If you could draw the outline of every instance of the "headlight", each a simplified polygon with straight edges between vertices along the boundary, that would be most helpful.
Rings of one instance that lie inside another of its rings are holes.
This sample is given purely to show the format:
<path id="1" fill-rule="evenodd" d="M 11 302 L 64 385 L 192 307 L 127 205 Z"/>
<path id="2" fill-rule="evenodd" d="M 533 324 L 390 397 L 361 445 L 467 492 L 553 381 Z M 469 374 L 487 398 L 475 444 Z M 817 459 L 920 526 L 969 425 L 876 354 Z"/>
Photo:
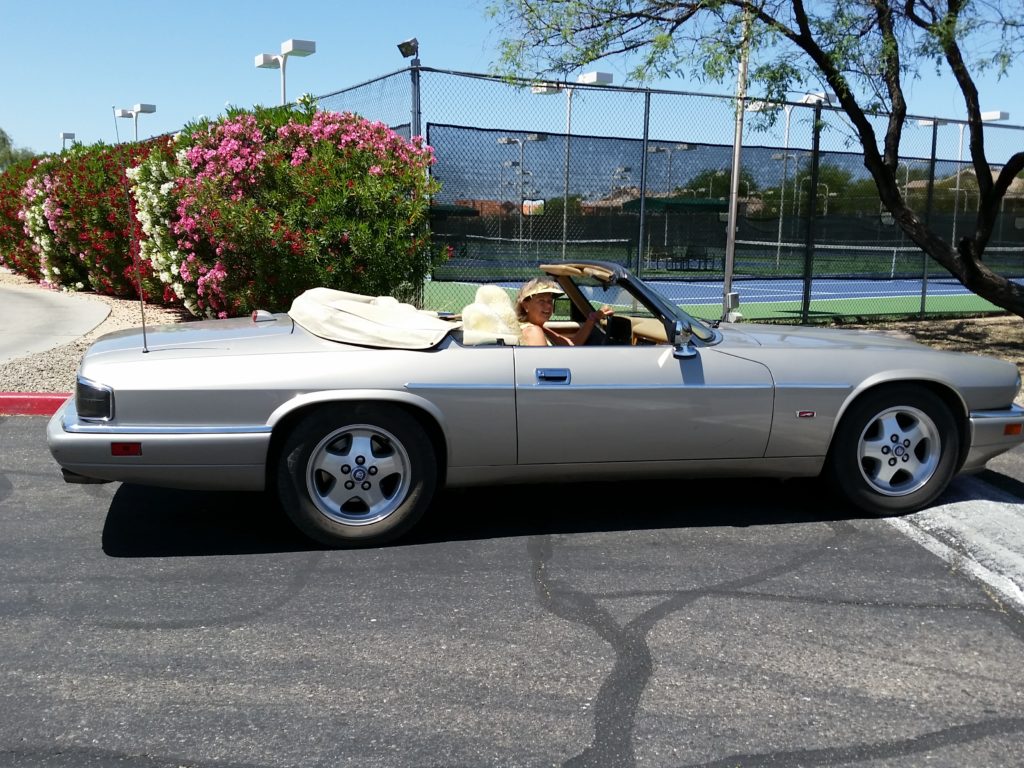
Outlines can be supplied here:
<path id="1" fill-rule="evenodd" d="M 113 416 L 113 394 L 110 388 L 79 377 L 76 384 L 75 399 L 75 405 L 79 418 L 87 420 L 110 420 Z"/>

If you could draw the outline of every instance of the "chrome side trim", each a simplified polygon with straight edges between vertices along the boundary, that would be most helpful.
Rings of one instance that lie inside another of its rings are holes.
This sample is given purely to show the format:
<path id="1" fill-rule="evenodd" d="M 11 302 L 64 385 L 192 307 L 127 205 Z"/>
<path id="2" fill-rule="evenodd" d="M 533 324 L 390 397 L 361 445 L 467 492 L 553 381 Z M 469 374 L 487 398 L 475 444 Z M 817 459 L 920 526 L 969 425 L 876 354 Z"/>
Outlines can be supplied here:
<path id="1" fill-rule="evenodd" d="M 252 434 L 268 434 L 272 432 L 272 428 L 266 425 L 252 426 L 164 426 L 160 427 L 150 426 L 113 426 L 88 423 L 84 424 L 73 420 L 65 420 L 63 427 L 65 432 L 80 434 L 133 435 L 201 435 L 222 434 L 229 435 Z"/>
<path id="2" fill-rule="evenodd" d="M 670 385 L 660 384 L 633 384 L 629 385 L 613 384 L 589 384 L 585 385 L 572 385 L 572 389 L 589 390 L 598 390 L 619 389 L 624 391 L 629 390 L 655 390 L 676 389 L 685 390 L 697 388 L 705 388 L 719 390 L 758 390 L 773 389 L 772 384 L 728 385 L 719 385 L 715 386 L 675 384 Z M 405 385 L 406 390 L 510 390 L 515 389 L 515 385 L 499 384 L 457 384 L 425 383 L 413 382 Z"/>
<path id="3" fill-rule="evenodd" d="M 774 385 L 776 389 L 791 389 L 789 388 L 800 389 L 837 390 L 852 390 L 853 384 L 833 384 L 811 383 L 783 383 Z"/>
<path id="4" fill-rule="evenodd" d="M 973 420 L 984 420 L 988 419 L 1013 420 L 1024 419 L 1024 408 L 1014 403 L 1007 409 L 972 411 L 969 414 L 969 418 Z"/>
<path id="5" fill-rule="evenodd" d="M 515 388 L 513 384 L 478 384 L 411 382 L 404 385 L 406 390 L 512 390 Z"/>

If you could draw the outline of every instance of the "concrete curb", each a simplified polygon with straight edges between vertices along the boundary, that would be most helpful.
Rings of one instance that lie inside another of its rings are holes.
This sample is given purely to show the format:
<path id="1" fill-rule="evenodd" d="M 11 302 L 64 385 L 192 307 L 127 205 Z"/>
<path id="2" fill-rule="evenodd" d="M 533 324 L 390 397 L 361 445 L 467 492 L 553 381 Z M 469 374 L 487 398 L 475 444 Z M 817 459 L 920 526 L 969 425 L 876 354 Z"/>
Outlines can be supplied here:
<path id="1" fill-rule="evenodd" d="M 0 416 L 21 415 L 50 416 L 70 397 L 70 393 L 38 393 L 6 392 L 0 394 Z"/>

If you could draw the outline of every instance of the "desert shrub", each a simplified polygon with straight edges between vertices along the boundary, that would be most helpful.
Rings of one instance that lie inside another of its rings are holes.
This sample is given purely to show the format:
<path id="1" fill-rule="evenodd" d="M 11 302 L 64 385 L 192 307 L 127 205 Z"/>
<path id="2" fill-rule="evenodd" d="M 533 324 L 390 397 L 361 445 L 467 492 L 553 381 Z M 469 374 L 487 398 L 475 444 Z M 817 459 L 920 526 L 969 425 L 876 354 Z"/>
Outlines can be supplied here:
<path id="1" fill-rule="evenodd" d="M 196 314 L 223 316 L 242 314 L 257 308 L 286 310 L 294 297 L 307 288 L 318 285 L 360 293 L 394 294 L 408 299 L 429 272 L 438 254 L 430 247 L 427 219 L 430 198 L 439 185 L 427 175 L 434 155 L 418 136 L 409 143 L 385 126 L 348 113 L 320 112 L 308 101 L 301 107 L 232 111 L 216 122 L 205 121 L 188 127 L 172 142 L 173 157 L 153 154 L 130 173 L 145 239 L 141 250 L 156 274 Z"/>
<path id="2" fill-rule="evenodd" d="M 0 264 L 35 281 L 42 279 L 39 256 L 32 240 L 25 231 L 24 211 L 25 205 L 22 192 L 29 180 L 34 177 L 41 158 L 34 157 L 14 163 L 6 168 L 0 175 Z"/>

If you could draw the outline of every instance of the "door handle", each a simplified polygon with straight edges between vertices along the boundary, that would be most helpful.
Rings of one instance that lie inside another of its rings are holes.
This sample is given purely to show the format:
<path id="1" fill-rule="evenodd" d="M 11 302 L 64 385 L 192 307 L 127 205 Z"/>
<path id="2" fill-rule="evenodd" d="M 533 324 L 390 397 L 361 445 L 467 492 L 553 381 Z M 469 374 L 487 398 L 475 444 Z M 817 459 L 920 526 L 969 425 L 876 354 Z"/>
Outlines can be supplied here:
<path id="1" fill-rule="evenodd" d="M 559 368 L 537 368 L 535 372 L 537 382 L 547 384 L 563 384 L 567 385 L 571 383 L 571 373 L 569 369 Z"/>

